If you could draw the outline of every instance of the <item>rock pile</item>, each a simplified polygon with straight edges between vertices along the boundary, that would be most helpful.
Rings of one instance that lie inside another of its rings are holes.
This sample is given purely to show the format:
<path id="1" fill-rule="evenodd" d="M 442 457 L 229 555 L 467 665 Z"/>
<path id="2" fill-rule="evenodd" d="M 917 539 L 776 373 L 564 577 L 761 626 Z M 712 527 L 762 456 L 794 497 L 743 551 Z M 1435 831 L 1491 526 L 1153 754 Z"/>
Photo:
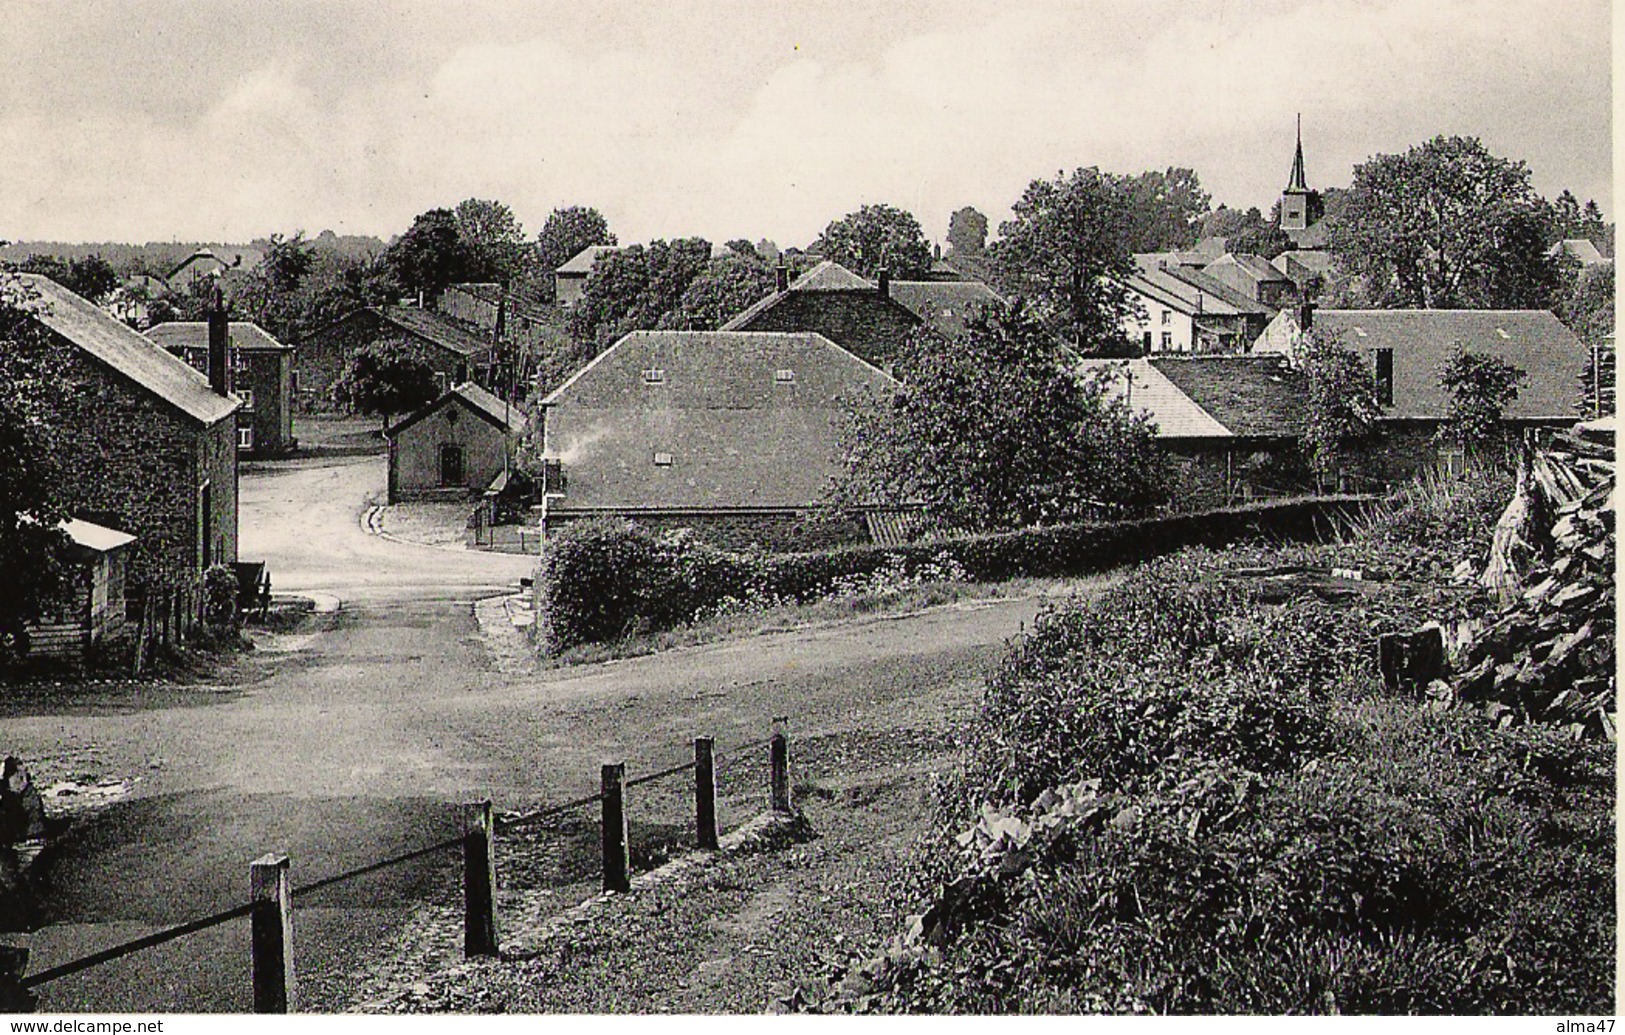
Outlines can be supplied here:
<path id="1" fill-rule="evenodd" d="M 1536 721 L 1566 725 L 1577 735 L 1615 736 L 1615 604 L 1614 447 L 1576 434 L 1560 434 L 1526 458 L 1520 469 L 1519 489 L 1498 531 L 1485 579 L 1501 596 L 1504 605 L 1463 648 L 1449 680 L 1435 680 L 1427 690 L 1435 708 L 1441 710 L 1459 703 L 1474 707 L 1502 722 Z"/>

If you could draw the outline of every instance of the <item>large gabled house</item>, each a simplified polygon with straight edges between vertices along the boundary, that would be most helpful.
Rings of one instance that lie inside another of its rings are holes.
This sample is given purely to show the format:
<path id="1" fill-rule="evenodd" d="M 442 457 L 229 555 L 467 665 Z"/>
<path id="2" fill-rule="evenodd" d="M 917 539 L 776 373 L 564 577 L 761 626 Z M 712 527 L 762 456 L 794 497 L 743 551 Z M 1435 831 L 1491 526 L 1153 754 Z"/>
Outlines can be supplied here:
<path id="1" fill-rule="evenodd" d="M 1169 265 L 1150 267 L 1142 265 L 1137 273 L 1129 276 L 1123 283 L 1138 311 L 1122 319 L 1122 331 L 1147 354 L 1176 353 L 1244 353 L 1274 313 L 1271 309 L 1193 267 Z"/>
<path id="2" fill-rule="evenodd" d="M 732 545 L 755 544 L 779 548 L 808 548 L 834 541 L 862 541 L 867 537 L 862 519 L 821 523 L 820 541 L 809 540 L 802 520 L 819 502 L 839 469 L 847 401 L 895 389 L 894 379 L 816 332 L 639 331 L 627 334 L 542 401 L 541 413 L 546 498 L 541 517 L 544 532 L 590 516 L 617 515 L 660 527 L 690 527 L 709 539 Z"/>
<path id="3" fill-rule="evenodd" d="M 336 321 L 303 337 L 297 344 L 295 357 L 296 397 L 303 410 L 331 409 L 331 389 L 356 353 L 377 341 L 401 342 L 434 370 L 442 392 L 467 380 L 486 381 L 493 359 L 493 342 L 472 327 L 441 313 L 413 306 L 393 305 L 357 309 Z"/>
<path id="4" fill-rule="evenodd" d="M 230 388 L 242 404 L 237 420 L 237 448 L 243 456 L 256 459 L 283 456 L 296 447 L 292 426 L 293 394 L 293 350 L 253 322 L 231 321 L 228 325 L 229 351 L 232 365 Z M 200 322 L 168 322 L 147 329 L 146 336 L 209 377 L 208 323 Z"/>
<path id="5" fill-rule="evenodd" d="M 75 517 L 136 538 L 129 548 L 128 574 L 131 601 L 150 599 L 176 609 L 184 627 L 199 618 L 201 573 L 213 564 L 235 562 L 238 542 L 236 399 L 227 392 L 225 359 L 214 366 L 223 375 L 211 380 L 92 303 L 42 276 L 23 274 L 20 279 L 39 299 L 35 318 L 49 333 L 41 368 L 65 388 L 56 407 L 55 456 Z M 220 334 L 218 349 L 225 352 L 227 336 Z"/>
<path id="6" fill-rule="evenodd" d="M 408 499 L 459 499 L 485 492 L 499 476 L 509 471 L 514 447 L 524 428 L 524 413 L 471 382 L 464 382 L 389 429 L 387 496 L 390 503 Z"/>
<path id="7" fill-rule="evenodd" d="M 1297 356 L 1306 332 L 1336 341 L 1362 358 L 1373 374 L 1381 407 L 1381 439 L 1365 455 L 1359 475 L 1386 484 L 1404 479 L 1424 467 L 1452 460 L 1453 451 L 1441 448 L 1435 436 L 1449 415 L 1451 399 L 1438 379 L 1457 348 L 1501 359 L 1525 373 L 1516 398 L 1505 408 L 1504 419 L 1510 429 L 1565 426 L 1583 418 L 1584 378 L 1588 353 L 1577 337 L 1548 310 L 1370 310 L 1318 309 L 1310 306 L 1284 309 L 1256 342 L 1255 353 Z"/>
<path id="8" fill-rule="evenodd" d="M 791 282 L 786 268 L 779 267 L 776 290 L 723 324 L 722 331 L 808 332 L 818 334 L 872 364 L 885 368 L 892 362 L 908 335 L 923 322 L 921 317 L 891 293 L 892 282 L 884 271 L 872 282 L 832 261 L 823 261 Z"/>

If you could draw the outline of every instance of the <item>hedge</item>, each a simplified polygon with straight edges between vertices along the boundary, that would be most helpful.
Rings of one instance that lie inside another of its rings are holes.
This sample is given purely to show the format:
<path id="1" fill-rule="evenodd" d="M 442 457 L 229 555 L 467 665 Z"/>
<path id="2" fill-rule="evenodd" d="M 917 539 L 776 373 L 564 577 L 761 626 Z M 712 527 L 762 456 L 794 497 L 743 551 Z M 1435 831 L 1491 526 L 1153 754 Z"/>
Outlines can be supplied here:
<path id="1" fill-rule="evenodd" d="M 1311 540 L 1324 537 L 1371 496 L 1327 496 L 1250 504 L 1236 507 L 1116 522 L 1075 523 L 1000 533 L 937 539 L 899 546 L 864 546 L 775 555 L 728 553 L 707 545 L 684 530 L 658 535 L 625 520 L 606 519 L 567 527 L 548 542 L 535 583 L 539 635 L 544 649 L 553 654 L 577 645 L 672 628 L 736 599 L 807 601 L 827 595 L 840 579 L 861 578 L 892 566 L 911 572 L 946 561 L 956 563 L 972 582 L 998 582 L 1020 577 L 1074 577 L 1135 563 L 1190 546 L 1217 547 L 1246 539 Z"/>

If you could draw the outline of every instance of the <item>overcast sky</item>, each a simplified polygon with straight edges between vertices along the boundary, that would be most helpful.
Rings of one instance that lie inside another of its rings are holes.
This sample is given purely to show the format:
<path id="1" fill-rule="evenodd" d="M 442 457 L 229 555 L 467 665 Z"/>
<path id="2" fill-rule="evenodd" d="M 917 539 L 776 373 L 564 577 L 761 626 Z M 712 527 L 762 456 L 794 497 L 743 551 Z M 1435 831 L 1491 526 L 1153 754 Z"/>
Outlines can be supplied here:
<path id="1" fill-rule="evenodd" d="M 1526 161 L 1543 195 L 1568 187 L 1613 215 L 1608 0 L 1238 0 L 931 3 L 891 0 L 797 2 L 378 2 L 8 0 L 0 41 L 0 239 L 242 241 L 274 231 L 398 234 L 418 212 L 473 196 L 507 201 L 532 234 L 556 205 L 596 205 L 624 242 L 696 234 L 718 241 L 744 236 L 803 246 L 831 219 L 872 201 L 904 206 L 939 240 L 954 208 L 974 204 L 997 226 L 1029 180 L 1087 164 L 1126 173 L 1173 165 L 1194 167 L 1217 204 L 1270 206 L 1289 174 L 1294 114 L 1301 111 L 1310 186 L 1346 186 L 1354 163 L 1444 134 L 1477 135 L 1494 154 Z"/>

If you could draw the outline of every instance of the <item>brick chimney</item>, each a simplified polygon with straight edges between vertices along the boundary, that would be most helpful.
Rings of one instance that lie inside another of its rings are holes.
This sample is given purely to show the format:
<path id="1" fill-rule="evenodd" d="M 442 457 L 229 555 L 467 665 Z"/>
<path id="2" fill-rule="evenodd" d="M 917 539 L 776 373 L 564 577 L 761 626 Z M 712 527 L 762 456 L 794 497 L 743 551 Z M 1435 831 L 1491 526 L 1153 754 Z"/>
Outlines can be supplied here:
<path id="1" fill-rule="evenodd" d="M 888 268 L 882 267 L 877 272 L 878 289 L 881 296 L 885 297 L 889 297 L 890 282 L 890 274 Z"/>
<path id="2" fill-rule="evenodd" d="M 789 269 L 787 265 L 781 263 L 776 266 L 775 272 L 776 280 L 776 291 L 783 292 L 789 289 Z"/>
<path id="3" fill-rule="evenodd" d="M 208 374 L 211 390 L 220 396 L 229 395 L 232 388 L 231 368 L 229 350 L 228 322 L 220 289 L 217 283 L 213 292 L 213 300 L 208 313 Z"/>
<path id="4" fill-rule="evenodd" d="M 1313 329 L 1313 316 L 1316 305 L 1311 301 L 1303 301 L 1298 308 L 1297 319 L 1300 332 L 1307 332 Z"/>

